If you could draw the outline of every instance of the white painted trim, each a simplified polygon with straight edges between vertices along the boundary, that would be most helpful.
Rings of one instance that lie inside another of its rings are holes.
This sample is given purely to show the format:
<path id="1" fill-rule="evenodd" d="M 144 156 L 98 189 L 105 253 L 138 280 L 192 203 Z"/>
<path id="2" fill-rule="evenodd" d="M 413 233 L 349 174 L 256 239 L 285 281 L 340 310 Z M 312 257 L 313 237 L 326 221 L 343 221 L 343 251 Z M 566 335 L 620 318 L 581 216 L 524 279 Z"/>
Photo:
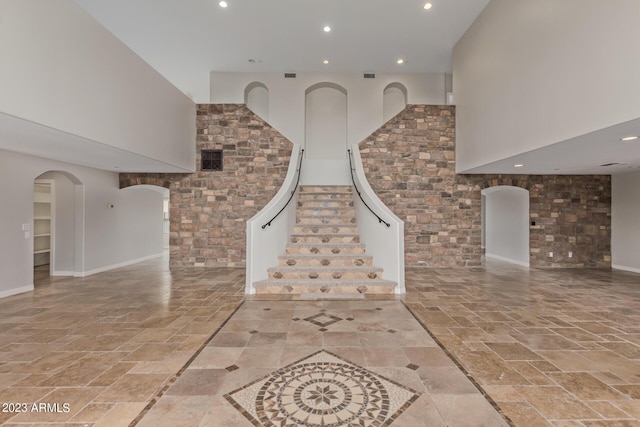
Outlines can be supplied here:
<path id="1" fill-rule="evenodd" d="M 387 227 L 379 222 L 375 216 L 367 209 L 354 191 L 354 203 L 356 210 L 357 223 L 361 241 L 366 247 L 367 253 L 373 256 L 375 265 L 383 268 L 382 278 L 396 282 L 395 294 L 405 294 L 404 237 L 404 222 L 389 209 L 378 197 L 368 182 L 362 166 L 362 162 L 358 143 L 350 146 L 353 157 L 354 179 L 363 198 L 372 209 L 391 225 Z"/>
<path id="2" fill-rule="evenodd" d="M 485 253 L 485 257 L 491 258 L 511 263 L 526 267 L 530 267 L 530 265 L 528 262 L 524 262 L 504 257 L 501 256 L 488 253 Z"/>
<path id="3" fill-rule="evenodd" d="M 14 288 L 6 291 L 0 292 L 0 298 L 3 298 L 22 293 L 29 292 L 34 290 L 34 285 L 29 285 L 18 288 Z"/>
<path id="4" fill-rule="evenodd" d="M 253 217 L 246 222 L 246 271 L 245 294 L 251 295 L 256 293 L 253 283 L 268 278 L 267 269 L 278 264 L 278 256 L 284 252 L 289 237 L 295 226 L 298 190 L 288 206 L 270 226 L 262 229 L 262 225 L 269 221 L 284 205 L 291 195 L 296 183 L 297 173 L 301 152 L 301 147 L 294 144 L 289 163 L 287 174 L 281 187 L 275 196 Z M 302 167 L 304 171 L 305 166 L 303 161 Z"/>
<path id="5" fill-rule="evenodd" d="M 629 267 L 620 265 L 612 264 L 612 269 L 620 270 L 625 271 L 637 273 L 640 273 L 640 268 Z"/>
<path id="6" fill-rule="evenodd" d="M 73 277 L 84 277 L 95 274 L 119 268 L 135 264 L 153 259 L 162 257 L 164 253 L 159 253 L 148 256 L 132 260 L 110 265 L 87 271 L 83 272 L 74 272 Z"/>
<path id="7" fill-rule="evenodd" d="M 52 276 L 74 276 L 74 271 L 54 271 L 49 274 Z"/>

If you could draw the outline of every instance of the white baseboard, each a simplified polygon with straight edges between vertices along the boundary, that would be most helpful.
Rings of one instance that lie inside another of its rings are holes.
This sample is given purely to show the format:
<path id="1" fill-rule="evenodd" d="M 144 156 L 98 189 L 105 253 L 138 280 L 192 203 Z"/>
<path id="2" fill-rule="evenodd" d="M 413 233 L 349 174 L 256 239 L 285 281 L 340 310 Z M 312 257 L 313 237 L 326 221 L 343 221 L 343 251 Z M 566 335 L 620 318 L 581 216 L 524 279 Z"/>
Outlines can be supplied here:
<path id="1" fill-rule="evenodd" d="M 50 274 L 52 276 L 74 276 L 74 271 L 55 271 Z"/>
<path id="2" fill-rule="evenodd" d="M 511 263 L 526 267 L 530 267 L 530 265 L 528 262 L 524 262 L 508 258 L 493 254 L 487 253 L 485 253 L 485 257 L 491 258 Z"/>
<path id="3" fill-rule="evenodd" d="M 640 273 L 640 268 L 629 267 L 620 265 L 612 264 L 612 269 L 627 271 L 636 273 Z"/>
<path id="4" fill-rule="evenodd" d="M 135 264 L 157 258 L 163 257 L 163 253 L 158 253 L 160 254 L 156 254 L 132 260 L 110 265 L 108 266 L 100 267 L 96 269 L 90 270 L 83 272 L 77 272 L 73 273 L 73 277 L 84 277 L 103 272 L 127 266 Z"/>
<path id="5" fill-rule="evenodd" d="M 32 285 L 28 285 L 23 287 L 10 289 L 6 291 L 0 291 L 0 298 L 8 297 L 14 295 L 22 293 L 29 292 L 34 290 L 34 286 Z"/>

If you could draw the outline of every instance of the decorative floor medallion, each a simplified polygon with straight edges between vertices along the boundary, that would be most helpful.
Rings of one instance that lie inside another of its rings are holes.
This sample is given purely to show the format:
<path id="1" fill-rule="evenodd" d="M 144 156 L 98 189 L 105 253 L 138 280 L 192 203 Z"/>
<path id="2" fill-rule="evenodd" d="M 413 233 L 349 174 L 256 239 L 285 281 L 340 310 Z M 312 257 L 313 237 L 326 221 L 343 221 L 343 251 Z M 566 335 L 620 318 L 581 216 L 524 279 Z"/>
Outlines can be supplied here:
<path id="1" fill-rule="evenodd" d="M 329 352 L 322 350 L 225 395 L 226 399 L 256 426 L 276 427 L 351 427 L 388 426 L 419 397 L 420 393 L 343 359 Z"/>

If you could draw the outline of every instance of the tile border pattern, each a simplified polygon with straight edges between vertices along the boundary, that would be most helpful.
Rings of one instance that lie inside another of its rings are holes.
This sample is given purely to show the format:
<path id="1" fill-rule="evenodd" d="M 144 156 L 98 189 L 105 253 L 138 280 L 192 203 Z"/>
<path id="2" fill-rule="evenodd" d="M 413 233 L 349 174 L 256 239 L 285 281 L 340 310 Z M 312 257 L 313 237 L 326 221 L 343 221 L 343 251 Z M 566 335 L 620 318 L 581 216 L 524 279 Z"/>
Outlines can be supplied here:
<path id="1" fill-rule="evenodd" d="M 229 321 L 238 311 L 244 304 L 246 300 L 242 300 L 238 305 L 231 313 L 205 341 L 198 349 L 176 373 L 176 374 L 172 376 L 144 408 L 133 420 L 129 425 L 129 427 L 135 427 L 150 410 L 187 369 L 200 354 L 211 342 L 214 338 L 226 325 Z M 226 369 L 230 371 L 235 370 L 232 365 Z"/>
<path id="2" fill-rule="evenodd" d="M 439 347 L 446 355 L 467 378 L 482 395 L 492 406 L 505 421 L 512 427 L 516 427 L 516 425 L 504 412 L 500 407 L 483 388 L 472 376 L 457 359 L 441 342 L 426 326 L 423 321 L 419 318 L 405 301 L 401 301 L 404 306 L 425 331 L 429 334 Z M 406 366 L 410 369 L 414 369 L 408 366 Z"/>

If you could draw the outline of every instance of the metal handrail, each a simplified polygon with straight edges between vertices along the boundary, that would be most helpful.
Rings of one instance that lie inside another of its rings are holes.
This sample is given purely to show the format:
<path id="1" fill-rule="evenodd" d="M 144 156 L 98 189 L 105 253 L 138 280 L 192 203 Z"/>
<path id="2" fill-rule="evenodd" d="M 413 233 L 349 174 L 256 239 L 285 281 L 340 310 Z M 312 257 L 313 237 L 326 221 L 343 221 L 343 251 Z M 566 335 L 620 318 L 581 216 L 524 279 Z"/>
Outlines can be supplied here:
<path id="1" fill-rule="evenodd" d="M 388 227 L 390 227 L 390 223 L 389 223 L 385 221 L 378 215 L 373 211 L 371 207 L 366 203 L 361 195 L 360 191 L 359 191 L 354 179 L 353 172 L 355 170 L 352 165 L 352 159 L 351 161 L 352 154 L 350 149 L 348 149 L 349 160 L 351 176 L 353 185 L 358 195 L 363 203 L 369 210 L 374 216 L 376 216 L 379 221 L 379 223 L 383 223 Z"/>
<path id="2" fill-rule="evenodd" d="M 302 149 L 301 148 L 300 154 L 300 158 L 298 167 L 297 172 L 298 175 L 295 187 L 291 192 L 290 198 L 287 202 L 273 218 L 269 221 L 260 227 L 264 229 L 269 226 L 271 226 L 272 221 L 274 221 L 284 210 L 292 199 L 298 187 L 300 179 L 302 161 L 304 152 L 306 150 Z"/>

